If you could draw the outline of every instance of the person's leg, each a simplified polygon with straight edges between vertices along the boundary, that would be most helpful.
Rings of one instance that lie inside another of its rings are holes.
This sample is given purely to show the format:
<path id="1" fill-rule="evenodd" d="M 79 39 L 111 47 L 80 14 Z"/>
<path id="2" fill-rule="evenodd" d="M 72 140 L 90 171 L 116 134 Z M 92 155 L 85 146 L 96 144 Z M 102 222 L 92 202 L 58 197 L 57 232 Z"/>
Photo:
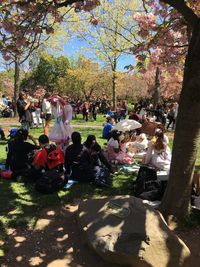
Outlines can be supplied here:
<path id="1" fill-rule="evenodd" d="M 172 117 L 170 117 L 172 116 L 168 117 L 169 123 L 168 121 L 167 130 L 169 128 L 172 122 Z"/>
<path id="2" fill-rule="evenodd" d="M 95 122 L 96 120 L 96 113 L 93 113 L 93 118 Z"/>
<path id="3" fill-rule="evenodd" d="M 48 136 L 48 134 L 49 130 L 48 132 L 51 120 L 49 119 L 50 120 L 46 120 L 45 123 L 44 130 L 44 134 Z"/>
<path id="4" fill-rule="evenodd" d="M 29 132 L 30 124 L 30 123 L 26 121 L 22 121 L 21 124 L 21 129 L 28 130 Z"/>
<path id="5" fill-rule="evenodd" d="M 86 112 L 85 117 L 86 123 L 88 120 L 88 112 L 87 114 Z"/>
<path id="6" fill-rule="evenodd" d="M 172 123 L 172 129 L 175 130 L 175 126 L 176 122 L 175 118 L 173 118 Z"/>

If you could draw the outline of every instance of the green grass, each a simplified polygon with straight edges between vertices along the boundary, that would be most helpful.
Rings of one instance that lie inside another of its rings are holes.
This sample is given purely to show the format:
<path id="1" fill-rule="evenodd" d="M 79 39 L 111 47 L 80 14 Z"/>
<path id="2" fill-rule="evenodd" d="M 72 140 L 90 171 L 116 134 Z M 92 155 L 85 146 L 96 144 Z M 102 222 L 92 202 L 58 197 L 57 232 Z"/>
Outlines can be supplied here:
<path id="1" fill-rule="evenodd" d="M 105 115 L 99 114 L 97 114 L 97 120 L 95 121 L 92 119 L 90 117 L 87 123 L 84 119 L 83 121 L 83 117 L 82 114 L 78 114 L 76 119 L 74 119 L 70 122 L 73 124 L 82 124 L 80 125 L 86 124 L 91 126 L 94 125 L 102 125 L 104 121 L 105 123 L 106 119 Z"/>
<path id="2" fill-rule="evenodd" d="M 65 204 L 71 202 L 76 198 L 84 198 L 91 197 L 96 198 L 100 196 L 105 196 L 125 194 L 131 194 L 132 190 L 133 181 L 136 177 L 135 175 L 121 172 L 113 176 L 113 183 L 112 188 L 105 188 L 101 189 L 97 188 L 91 184 L 77 184 L 69 190 L 65 190 L 49 195 L 43 195 L 36 192 L 34 188 L 33 184 L 26 184 L 12 181 L 0 180 L 0 186 L 1 190 L 0 199 L 0 239 L 6 237 L 7 228 L 28 226 L 33 229 L 42 209 L 52 206 Z M 105 143 L 105 140 L 101 138 L 102 128 L 92 128 L 91 125 L 102 125 L 102 123 L 106 118 L 100 115 L 97 122 L 89 122 L 90 128 L 75 128 L 75 130 L 81 132 L 82 140 L 84 142 L 89 134 L 94 134 L 96 137 L 99 144 L 103 147 Z M 4 162 L 6 157 L 5 146 L 6 142 L 0 140 L 0 162 Z M 37 129 L 33 129 L 29 132 L 35 137 L 38 138 L 41 133 L 42 135 L 42 128 Z M 81 118 L 80 114 L 78 119 L 73 121 L 73 124 L 79 124 L 86 123 Z M 200 151 L 198 151 L 197 165 L 200 165 Z M 0 258 L 4 251 L 0 249 Z M 170 147 L 172 147 L 172 140 L 170 140 Z"/>
<path id="3" fill-rule="evenodd" d="M 23 227 L 27 226 L 33 229 L 42 209 L 51 206 L 60 205 L 72 202 L 76 198 L 87 198 L 88 196 L 96 198 L 100 196 L 104 196 L 126 194 L 131 194 L 132 184 L 136 177 L 132 174 L 127 174 L 120 172 L 118 174 L 113 176 L 113 183 L 112 188 L 108 188 L 100 189 L 91 184 L 77 184 L 69 190 L 65 190 L 49 195 L 43 195 L 36 192 L 33 184 L 27 184 L 5 180 L 0 180 L 0 186 L 1 190 L 0 199 L 0 238 L 6 238 L 6 233 L 8 228 Z M 105 140 L 101 138 L 101 129 L 89 128 L 78 128 L 74 130 L 81 132 L 82 141 L 86 141 L 87 135 L 92 134 L 96 136 L 97 140 L 102 147 L 104 146 Z M 2 141 L 0 148 L 0 161 L 4 162 L 6 157 L 5 146 L 6 142 Z M 42 132 L 42 128 L 30 130 L 30 133 L 37 139 Z M 0 251 L 1 255 L 4 251 Z"/>

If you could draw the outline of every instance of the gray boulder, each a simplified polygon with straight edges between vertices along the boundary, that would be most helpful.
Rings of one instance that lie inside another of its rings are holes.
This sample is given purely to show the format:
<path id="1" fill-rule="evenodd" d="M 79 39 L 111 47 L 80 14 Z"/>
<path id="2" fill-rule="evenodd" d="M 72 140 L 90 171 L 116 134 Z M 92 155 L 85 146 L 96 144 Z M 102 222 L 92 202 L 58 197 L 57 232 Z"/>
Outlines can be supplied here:
<path id="1" fill-rule="evenodd" d="M 148 205 L 144 205 L 140 199 L 130 196 L 116 196 L 100 199 L 92 199 L 84 201 L 79 205 L 78 214 L 78 222 L 84 234 L 86 241 L 92 249 L 108 262 L 109 262 L 126 266 L 141 267 L 151 266 L 156 267 L 176 267 L 183 266 L 186 259 L 190 256 L 190 252 L 186 245 L 170 230 L 160 213 Z"/>

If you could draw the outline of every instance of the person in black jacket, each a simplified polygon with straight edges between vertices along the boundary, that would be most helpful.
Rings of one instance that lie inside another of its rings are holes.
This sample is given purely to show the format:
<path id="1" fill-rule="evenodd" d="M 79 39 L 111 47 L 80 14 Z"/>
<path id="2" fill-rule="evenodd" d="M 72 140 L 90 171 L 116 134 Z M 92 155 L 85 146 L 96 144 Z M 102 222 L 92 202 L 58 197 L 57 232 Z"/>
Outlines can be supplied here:
<path id="1" fill-rule="evenodd" d="M 93 180 L 94 178 L 94 168 L 92 158 L 90 154 L 86 148 L 81 144 L 81 137 L 80 133 L 76 132 L 73 132 L 71 137 L 72 139 L 73 144 L 67 147 L 66 151 L 65 152 L 65 168 L 66 176 L 67 176 L 74 180 L 82 182 L 89 182 Z"/>
<path id="2" fill-rule="evenodd" d="M 19 129 L 15 135 L 13 140 L 8 144 L 8 150 L 6 162 L 6 169 L 10 168 L 13 172 L 20 171 L 26 169 L 28 166 L 29 160 L 29 156 L 28 158 L 29 153 L 38 148 L 36 140 L 30 135 L 29 135 L 27 130 Z M 28 142 L 26 142 L 27 138 L 28 138 L 33 141 L 34 145 Z"/>
<path id="3" fill-rule="evenodd" d="M 32 122 L 31 105 L 32 104 L 30 99 L 28 99 L 26 93 L 22 91 L 22 92 L 19 93 L 19 97 L 17 101 L 17 111 L 19 116 L 19 120 L 21 124 L 21 128 L 27 130 L 31 127 Z"/>

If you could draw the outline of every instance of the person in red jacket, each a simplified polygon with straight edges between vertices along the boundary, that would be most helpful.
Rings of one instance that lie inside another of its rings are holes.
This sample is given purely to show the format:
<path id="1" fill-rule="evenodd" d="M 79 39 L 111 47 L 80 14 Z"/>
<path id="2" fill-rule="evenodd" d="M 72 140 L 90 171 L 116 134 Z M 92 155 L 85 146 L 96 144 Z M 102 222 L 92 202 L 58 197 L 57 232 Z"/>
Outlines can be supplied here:
<path id="1" fill-rule="evenodd" d="M 53 144 L 49 144 L 49 137 L 44 134 L 40 136 L 38 140 L 41 148 L 37 153 L 31 165 L 37 169 L 42 169 L 46 170 L 57 169 L 61 172 L 63 172 L 64 160 L 64 154 L 62 150 L 57 146 Z"/>

